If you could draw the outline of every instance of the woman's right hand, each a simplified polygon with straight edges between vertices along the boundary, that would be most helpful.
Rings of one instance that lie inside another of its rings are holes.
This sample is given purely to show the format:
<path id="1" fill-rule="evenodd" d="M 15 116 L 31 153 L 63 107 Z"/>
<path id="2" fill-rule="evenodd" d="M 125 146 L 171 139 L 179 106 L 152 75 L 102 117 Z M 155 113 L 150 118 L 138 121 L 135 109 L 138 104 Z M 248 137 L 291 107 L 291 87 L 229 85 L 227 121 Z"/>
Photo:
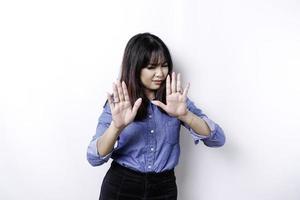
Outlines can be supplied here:
<path id="1" fill-rule="evenodd" d="M 127 87 L 124 81 L 122 81 L 122 84 L 118 79 L 117 82 L 113 84 L 113 95 L 112 95 L 108 93 L 108 100 L 112 115 L 112 117 L 113 125 L 118 129 L 122 129 L 126 127 L 127 125 L 133 121 L 141 104 L 142 100 L 142 98 L 137 99 L 132 107 L 129 97 Z"/>

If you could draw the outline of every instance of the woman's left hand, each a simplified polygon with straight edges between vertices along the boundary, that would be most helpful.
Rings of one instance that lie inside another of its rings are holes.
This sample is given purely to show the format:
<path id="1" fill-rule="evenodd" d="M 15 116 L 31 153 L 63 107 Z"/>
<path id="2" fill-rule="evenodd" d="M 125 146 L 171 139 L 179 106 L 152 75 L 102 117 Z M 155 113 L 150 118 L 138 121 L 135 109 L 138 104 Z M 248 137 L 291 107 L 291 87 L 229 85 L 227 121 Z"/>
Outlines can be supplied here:
<path id="1" fill-rule="evenodd" d="M 187 114 L 188 110 L 186 104 L 187 95 L 190 84 L 189 84 L 185 87 L 184 91 L 182 91 L 181 84 L 181 77 L 180 73 L 177 74 L 177 78 L 175 72 L 173 72 L 172 75 L 172 80 L 170 80 L 170 76 L 169 75 L 167 76 L 166 85 L 166 104 L 156 100 L 152 101 L 152 103 L 160 107 L 167 112 L 170 116 L 177 117 L 183 116 Z"/>

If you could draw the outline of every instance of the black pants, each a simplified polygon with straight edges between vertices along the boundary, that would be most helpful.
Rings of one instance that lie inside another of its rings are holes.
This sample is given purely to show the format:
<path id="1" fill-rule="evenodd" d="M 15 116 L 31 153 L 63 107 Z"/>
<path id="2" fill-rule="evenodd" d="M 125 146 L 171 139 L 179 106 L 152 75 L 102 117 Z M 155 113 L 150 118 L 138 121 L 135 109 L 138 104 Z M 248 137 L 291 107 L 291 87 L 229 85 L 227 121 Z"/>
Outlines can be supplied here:
<path id="1" fill-rule="evenodd" d="M 113 161 L 111 166 L 104 178 L 103 181 L 99 200 L 177 200 L 177 188 L 175 175 L 173 170 L 168 171 L 160 173 L 143 173 L 132 170 L 120 165 Z"/>

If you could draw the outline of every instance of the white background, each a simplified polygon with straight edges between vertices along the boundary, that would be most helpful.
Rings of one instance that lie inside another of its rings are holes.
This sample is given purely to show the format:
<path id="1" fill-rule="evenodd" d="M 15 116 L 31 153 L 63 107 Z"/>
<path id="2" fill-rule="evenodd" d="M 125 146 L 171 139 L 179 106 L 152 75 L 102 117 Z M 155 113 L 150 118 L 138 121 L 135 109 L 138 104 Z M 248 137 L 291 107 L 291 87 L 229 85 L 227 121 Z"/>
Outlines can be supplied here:
<path id="1" fill-rule="evenodd" d="M 95 131 L 97 120 L 102 110 L 107 91 L 111 91 L 111 84 L 118 77 L 123 51 L 129 38 L 140 32 L 150 32 L 159 36 L 168 46 L 172 54 L 176 71 L 182 72 L 185 83 L 191 82 L 189 96 L 206 114 L 223 128 L 227 138 L 225 146 L 218 148 L 208 148 L 202 143 L 196 146 L 183 128 L 181 138 L 182 152 L 180 162 L 176 170 L 179 193 L 179 200 L 280 200 L 300 200 L 300 149 L 299 145 L 300 99 L 299 77 L 300 57 L 300 3 L 296 0 L 241 1 L 235 0 L 189 1 L 185 0 L 153 1 L 72 1 L 62 0 L 44 1 L 1 1 L 0 6 L 0 200 L 67 200 L 98 199 L 102 179 L 110 164 L 92 168 L 86 160 L 86 148 Z"/>

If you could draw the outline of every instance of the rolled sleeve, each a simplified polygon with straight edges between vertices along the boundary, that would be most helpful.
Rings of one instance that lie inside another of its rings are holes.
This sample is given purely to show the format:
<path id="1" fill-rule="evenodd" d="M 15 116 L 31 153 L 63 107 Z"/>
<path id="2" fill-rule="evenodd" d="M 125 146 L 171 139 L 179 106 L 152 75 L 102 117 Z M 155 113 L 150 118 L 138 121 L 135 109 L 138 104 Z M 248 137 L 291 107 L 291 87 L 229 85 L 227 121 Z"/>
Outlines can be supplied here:
<path id="1" fill-rule="evenodd" d="M 97 141 L 100 137 L 105 131 L 109 126 L 112 120 L 111 113 L 108 103 L 106 102 L 104 106 L 102 107 L 104 108 L 103 111 L 98 120 L 97 128 L 96 129 L 96 133 L 93 137 L 88 146 L 87 153 L 87 159 L 89 163 L 93 166 L 98 166 L 108 161 L 112 154 L 115 148 L 108 154 L 104 156 L 99 155 L 97 148 Z M 117 144 L 117 142 L 115 146 L 116 148 Z"/>
<path id="2" fill-rule="evenodd" d="M 224 145 L 225 143 L 225 136 L 223 131 L 219 125 L 205 115 L 202 111 L 202 110 L 195 106 L 195 104 L 189 99 L 187 99 L 187 104 L 188 110 L 198 116 L 205 121 L 211 132 L 208 136 L 201 135 L 196 133 L 188 124 L 184 123 L 183 124 L 184 127 L 188 129 L 193 139 L 195 144 L 198 144 L 201 139 L 206 146 L 213 147 L 219 147 Z"/>
<path id="3" fill-rule="evenodd" d="M 87 159 L 89 163 L 93 166 L 97 166 L 101 165 L 106 162 L 108 161 L 111 156 L 114 149 L 108 154 L 104 156 L 102 156 L 98 153 L 97 148 L 97 140 L 92 140 L 89 145 L 88 147 L 87 154 Z"/>

